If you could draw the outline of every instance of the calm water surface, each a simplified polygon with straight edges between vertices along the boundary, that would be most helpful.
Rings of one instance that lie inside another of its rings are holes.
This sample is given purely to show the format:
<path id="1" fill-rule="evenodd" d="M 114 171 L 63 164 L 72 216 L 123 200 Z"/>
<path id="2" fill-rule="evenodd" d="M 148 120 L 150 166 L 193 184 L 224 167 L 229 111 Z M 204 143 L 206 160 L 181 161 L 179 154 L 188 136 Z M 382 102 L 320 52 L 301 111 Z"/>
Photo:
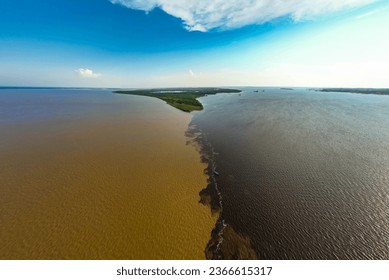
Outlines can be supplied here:
<path id="1" fill-rule="evenodd" d="M 191 117 L 157 99 L 146 97 L 114 94 L 107 90 L 31 89 L 0 89 L 0 259 L 205 259 L 204 251 L 216 219 L 205 206 L 199 203 L 199 192 L 207 183 L 207 177 L 202 173 L 206 165 L 200 162 L 200 155 L 193 146 L 187 144 L 185 134 Z"/>
<path id="2" fill-rule="evenodd" d="M 302 89 L 287 90 L 275 89 L 259 89 L 259 93 L 247 88 L 240 94 L 222 94 L 200 98 L 205 106 L 205 111 L 195 113 L 192 123 L 206 135 L 215 152 L 215 162 L 220 175 L 217 179 L 218 186 L 223 196 L 223 219 L 241 234 L 249 237 L 259 257 L 271 259 L 389 259 L 389 96 L 383 96 L 342 93 L 324 93 Z"/>

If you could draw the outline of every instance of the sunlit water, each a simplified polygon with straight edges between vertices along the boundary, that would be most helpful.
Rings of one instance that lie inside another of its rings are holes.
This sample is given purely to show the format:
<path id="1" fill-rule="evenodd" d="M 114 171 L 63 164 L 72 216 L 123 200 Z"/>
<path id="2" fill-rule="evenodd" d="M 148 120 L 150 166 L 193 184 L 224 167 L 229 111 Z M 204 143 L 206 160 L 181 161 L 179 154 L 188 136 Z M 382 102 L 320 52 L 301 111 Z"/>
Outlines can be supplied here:
<path id="1" fill-rule="evenodd" d="M 206 110 L 194 114 L 192 123 L 204 133 L 214 150 L 217 169 L 220 174 L 217 178 L 218 185 L 223 197 L 223 219 L 239 233 L 249 237 L 259 257 L 270 259 L 389 259 L 389 96 L 368 95 L 347 93 L 325 93 L 304 89 L 285 90 L 277 89 L 259 89 L 245 88 L 241 94 L 221 94 L 200 98 Z"/>

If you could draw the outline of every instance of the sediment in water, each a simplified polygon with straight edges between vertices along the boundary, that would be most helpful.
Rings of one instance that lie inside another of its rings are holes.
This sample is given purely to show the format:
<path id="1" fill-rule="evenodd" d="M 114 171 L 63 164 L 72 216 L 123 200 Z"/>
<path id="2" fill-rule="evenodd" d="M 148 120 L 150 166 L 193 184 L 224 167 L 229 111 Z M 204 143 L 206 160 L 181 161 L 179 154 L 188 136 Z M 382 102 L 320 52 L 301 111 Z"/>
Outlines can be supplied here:
<path id="1" fill-rule="evenodd" d="M 93 101 L 81 99 L 82 94 L 73 94 L 71 99 L 64 93 L 62 103 L 56 97 L 62 93 L 34 92 L 30 99 L 26 96 L 17 101 L 32 104 L 27 108 L 47 110 L 51 105 L 58 107 L 66 113 L 56 113 L 46 118 L 15 123 L 1 122 L 0 130 L 8 132 L 1 138 L 0 153 L 0 214 L 0 259 L 205 259 L 204 249 L 216 219 L 210 215 L 208 208 L 198 203 L 198 192 L 208 181 L 202 172 L 206 165 L 200 163 L 199 155 L 193 148 L 186 145 L 185 133 L 191 116 L 170 107 L 159 100 L 145 97 L 110 95 L 101 97 L 90 94 Z M 34 114 L 26 110 L 24 114 Z"/>
<path id="2" fill-rule="evenodd" d="M 206 134 L 202 132 L 198 126 L 191 124 L 186 134 L 191 139 L 190 143 L 194 144 L 201 156 L 202 163 L 208 164 L 204 172 L 208 177 L 208 185 L 199 194 L 201 203 L 210 207 L 212 214 L 217 214 L 218 218 L 214 228 L 211 233 L 211 237 L 205 249 L 205 254 L 207 259 L 219 260 L 226 259 L 258 259 L 258 256 L 253 247 L 249 237 L 238 232 L 226 221 L 223 215 L 223 197 L 218 185 L 216 174 L 217 174 L 216 153 L 208 139 Z"/>

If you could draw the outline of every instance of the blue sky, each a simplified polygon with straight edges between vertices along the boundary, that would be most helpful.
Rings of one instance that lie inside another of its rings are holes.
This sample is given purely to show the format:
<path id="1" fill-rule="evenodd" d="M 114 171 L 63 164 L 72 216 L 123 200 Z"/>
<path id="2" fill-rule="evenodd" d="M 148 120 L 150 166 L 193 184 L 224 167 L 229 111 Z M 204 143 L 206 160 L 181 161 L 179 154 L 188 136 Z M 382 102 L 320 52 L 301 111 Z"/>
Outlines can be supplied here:
<path id="1" fill-rule="evenodd" d="M 181 0 L 32 0 L 0 0 L 0 86 L 75 86 L 122 87 L 207 86 L 330 86 L 389 87 L 389 36 L 387 30 L 389 23 L 389 1 L 359 0 L 338 1 L 334 0 L 237 0 L 233 1 Z"/>

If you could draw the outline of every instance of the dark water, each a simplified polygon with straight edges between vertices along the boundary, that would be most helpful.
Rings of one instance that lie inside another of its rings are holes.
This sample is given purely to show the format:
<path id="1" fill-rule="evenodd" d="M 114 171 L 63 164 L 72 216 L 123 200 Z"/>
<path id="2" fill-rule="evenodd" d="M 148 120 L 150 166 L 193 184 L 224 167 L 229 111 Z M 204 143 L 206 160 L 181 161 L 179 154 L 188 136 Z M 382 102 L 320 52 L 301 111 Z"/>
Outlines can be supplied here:
<path id="1" fill-rule="evenodd" d="M 273 259 L 389 259 L 389 96 L 384 96 L 342 93 L 328 93 L 299 89 L 290 90 L 268 89 L 255 93 L 253 89 L 246 89 L 240 94 L 222 94 L 200 98 L 206 110 L 194 114 L 192 124 L 202 131 L 215 151 L 215 163 L 220 174 L 217 178 L 218 187 L 223 197 L 222 219 L 239 233 L 250 238 L 253 247 L 260 258 Z"/>

